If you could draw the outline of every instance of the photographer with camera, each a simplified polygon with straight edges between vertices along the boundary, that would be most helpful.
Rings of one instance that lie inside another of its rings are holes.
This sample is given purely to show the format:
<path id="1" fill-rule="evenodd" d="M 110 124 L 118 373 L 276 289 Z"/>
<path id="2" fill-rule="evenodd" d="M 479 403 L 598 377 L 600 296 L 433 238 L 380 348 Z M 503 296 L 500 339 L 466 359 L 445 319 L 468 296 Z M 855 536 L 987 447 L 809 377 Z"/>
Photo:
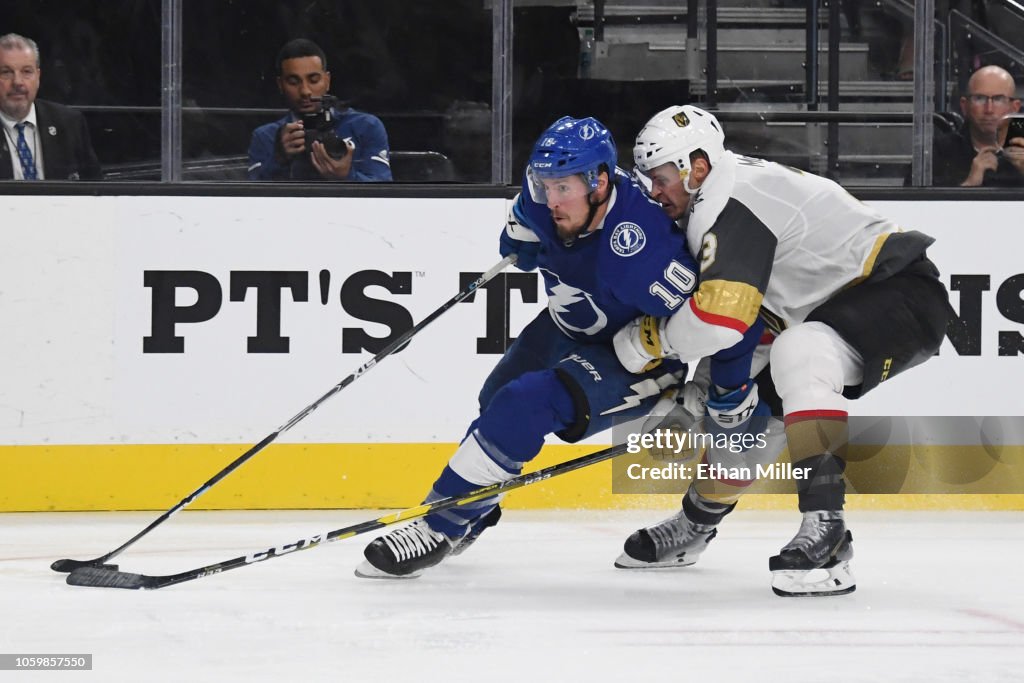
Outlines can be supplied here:
<path id="1" fill-rule="evenodd" d="M 363 182 L 392 181 L 387 134 L 378 117 L 338 105 L 338 99 L 328 94 L 331 79 L 326 67 L 326 55 L 316 43 L 306 39 L 295 39 L 284 45 L 277 57 L 278 86 L 289 105 L 290 113 L 280 120 L 261 126 L 254 131 L 249 150 L 248 176 L 250 180 L 329 180 Z"/>
<path id="2" fill-rule="evenodd" d="M 1011 74 L 1000 66 L 989 65 L 974 71 L 968 82 L 967 92 L 960 99 L 961 111 L 964 117 L 964 124 L 959 131 L 936 135 L 934 142 L 933 186 L 992 187 L 1024 187 L 1024 120 L 1018 117 L 1022 103 L 1015 93 L 1016 85 Z"/>

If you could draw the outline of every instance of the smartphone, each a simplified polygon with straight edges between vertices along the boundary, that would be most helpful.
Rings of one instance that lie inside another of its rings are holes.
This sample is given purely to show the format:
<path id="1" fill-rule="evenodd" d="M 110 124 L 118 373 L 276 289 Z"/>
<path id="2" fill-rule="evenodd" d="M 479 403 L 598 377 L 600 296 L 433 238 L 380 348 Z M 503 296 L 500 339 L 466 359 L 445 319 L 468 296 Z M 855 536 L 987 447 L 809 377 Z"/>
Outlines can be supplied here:
<path id="1" fill-rule="evenodd" d="M 1024 138 L 1024 116 L 1020 114 L 1010 119 L 1007 130 L 1007 141 L 1016 137 Z"/>

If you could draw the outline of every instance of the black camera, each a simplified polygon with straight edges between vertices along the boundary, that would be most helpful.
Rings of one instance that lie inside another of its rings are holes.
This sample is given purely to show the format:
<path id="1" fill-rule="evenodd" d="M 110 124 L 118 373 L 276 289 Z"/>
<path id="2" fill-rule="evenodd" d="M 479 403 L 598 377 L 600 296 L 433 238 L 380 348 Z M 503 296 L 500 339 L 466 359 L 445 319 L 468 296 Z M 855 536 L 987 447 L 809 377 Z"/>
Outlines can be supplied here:
<path id="1" fill-rule="evenodd" d="M 308 153 L 312 153 L 312 144 L 317 141 L 323 144 L 328 155 L 336 159 L 342 159 L 348 152 L 348 146 L 345 140 L 337 135 L 334 129 L 335 121 L 332 107 L 339 101 L 335 96 L 325 95 L 319 99 L 320 106 L 319 111 L 303 114 L 302 119 L 305 137 L 305 148 Z"/>

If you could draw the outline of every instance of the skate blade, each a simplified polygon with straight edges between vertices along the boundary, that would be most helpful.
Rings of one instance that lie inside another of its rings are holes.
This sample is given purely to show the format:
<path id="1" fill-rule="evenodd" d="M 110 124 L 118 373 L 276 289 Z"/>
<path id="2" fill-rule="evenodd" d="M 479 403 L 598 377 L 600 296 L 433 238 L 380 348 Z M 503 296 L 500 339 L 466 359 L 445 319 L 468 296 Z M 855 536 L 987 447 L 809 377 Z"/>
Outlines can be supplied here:
<path id="1" fill-rule="evenodd" d="M 627 554 L 623 553 L 614 561 L 614 568 L 636 570 L 663 569 L 672 569 L 686 567 L 694 565 L 697 560 L 695 559 L 675 558 L 658 562 L 647 562 L 633 558 Z"/>
<path id="2" fill-rule="evenodd" d="M 368 579 L 403 580 L 418 578 L 422 574 L 422 570 L 405 575 L 397 575 L 384 572 L 375 567 L 365 560 L 353 571 L 356 577 Z"/>
<path id="3" fill-rule="evenodd" d="M 825 597 L 849 594 L 855 591 L 856 583 L 846 561 L 836 562 L 833 566 L 812 570 L 777 570 L 772 572 L 772 589 L 775 594 L 782 597 Z M 820 576 L 821 571 L 827 572 L 827 576 L 814 580 L 813 575 Z"/>

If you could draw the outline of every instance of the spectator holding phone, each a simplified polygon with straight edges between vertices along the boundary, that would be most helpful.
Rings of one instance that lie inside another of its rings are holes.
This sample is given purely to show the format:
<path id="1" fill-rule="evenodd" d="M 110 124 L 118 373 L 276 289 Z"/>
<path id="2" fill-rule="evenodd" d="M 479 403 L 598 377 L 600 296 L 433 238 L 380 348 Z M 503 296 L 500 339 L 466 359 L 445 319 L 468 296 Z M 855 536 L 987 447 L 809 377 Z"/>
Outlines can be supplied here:
<path id="1" fill-rule="evenodd" d="M 1017 186 L 1024 186 L 1024 115 L 1019 110 L 1013 113 L 1007 125 L 1006 145 L 1002 149 L 1003 155 L 1016 170 L 1017 174 Z M 1016 104 L 1020 105 L 1019 99 Z"/>
<path id="2" fill-rule="evenodd" d="M 1014 80 L 1010 73 L 998 66 L 984 66 L 973 73 L 968 83 L 967 93 L 959 99 L 965 123 L 959 131 L 937 135 L 935 139 L 933 163 L 933 186 L 991 187 L 1024 187 L 1024 119 L 1016 118 L 1021 108 L 1021 100 L 1016 96 Z"/>

